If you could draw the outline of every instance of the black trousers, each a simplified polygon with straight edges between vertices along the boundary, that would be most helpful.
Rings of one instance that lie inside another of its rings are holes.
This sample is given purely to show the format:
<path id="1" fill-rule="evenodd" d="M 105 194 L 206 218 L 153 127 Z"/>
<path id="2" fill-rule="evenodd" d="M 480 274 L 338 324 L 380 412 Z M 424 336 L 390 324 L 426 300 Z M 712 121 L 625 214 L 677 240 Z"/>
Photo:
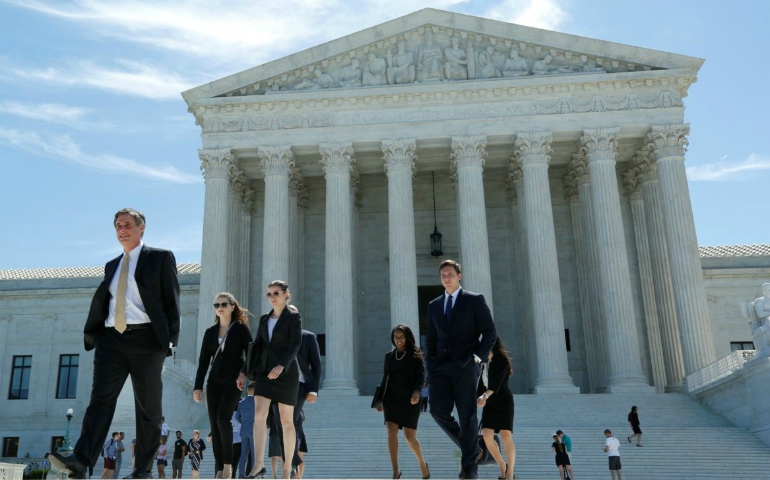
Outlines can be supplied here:
<path id="1" fill-rule="evenodd" d="M 166 352 L 160 348 L 156 334 L 152 328 L 127 331 L 121 334 L 109 327 L 96 343 L 91 398 L 83 419 L 80 437 L 73 452 L 83 464 L 89 466 L 96 465 L 113 419 L 118 397 L 129 375 L 133 384 L 136 419 L 135 469 L 142 471 L 151 471 L 156 452 L 160 444 L 160 430 L 162 411 L 162 381 L 161 374 Z"/>
<path id="2" fill-rule="evenodd" d="M 241 454 L 241 450 L 242 444 L 239 442 L 233 444 L 233 456 L 232 471 L 231 469 L 232 474 L 231 478 L 234 479 L 238 478 L 238 470 L 239 462 Z M 245 476 L 245 472 L 243 475 Z"/>
<path id="3" fill-rule="evenodd" d="M 429 392 L 430 412 L 436 422 L 453 442 L 461 449 L 461 464 L 464 471 L 476 475 L 478 468 L 477 458 L 478 442 L 477 398 L 476 390 L 480 374 L 480 366 L 471 361 L 462 368 L 452 360 L 448 360 L 429 371 Z M 457 408 L 458 421 L 452 415 L 453 407 Z"/>
<path id="4" fill-rule="evenodd" d="M 206 396 L 216 468 L 221 469 L 224 464 L 233 465 L 233 433 L 231 420 L 241 396 L 241 392 L 237 387 L 235 381 L 210 381 L 206 385 Z"/>
<path id="5" fill-rule="evenodd" d="M 292 466 L 295 467 L 302 463 L 302 460 L 299 456 L 299 442 L 302 437 L 304 423 L 301 419 L 301 413 L 304 406 L 307 390 L 304 382 L 299 382 L 297 403 L 294 409 L 293 418 L 293 422 L 295 427 L 296 435 L 295 449 L 292 461 Z M 285 460 L 285 452 L 283 452 L 283 433 L 280 418 L 278 403 L 274 402 L 271 406 L 273 410 L 273 416 L 275 427 L 279 433 L 280 443 L 281 441 L 282 456 Z"/>

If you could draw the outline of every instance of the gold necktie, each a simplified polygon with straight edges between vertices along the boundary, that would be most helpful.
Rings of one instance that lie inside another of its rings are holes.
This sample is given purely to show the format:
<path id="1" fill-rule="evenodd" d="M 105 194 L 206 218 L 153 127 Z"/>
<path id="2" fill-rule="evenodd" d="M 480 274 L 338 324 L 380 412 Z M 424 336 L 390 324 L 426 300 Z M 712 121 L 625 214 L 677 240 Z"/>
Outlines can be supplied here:
<path id="1" fill-rule="evenodd" d="M 115 329 L 122 334 L 126 329 L 126 303 L 127 283 L 130 257 L 128 253 L 126 253 L 122 262 L 117 289 L 116 297 L 115 320 Z"/>

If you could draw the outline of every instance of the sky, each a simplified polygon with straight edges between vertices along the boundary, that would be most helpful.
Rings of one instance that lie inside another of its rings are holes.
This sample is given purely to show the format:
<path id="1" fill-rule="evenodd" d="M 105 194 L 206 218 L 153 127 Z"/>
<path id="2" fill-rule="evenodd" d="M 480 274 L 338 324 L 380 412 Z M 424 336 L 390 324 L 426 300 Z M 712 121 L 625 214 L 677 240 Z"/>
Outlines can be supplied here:
<path id="1" fill-rule="evenodd" d="M 197 151 L 201 146 L 200 132 L 180 95 L 182 91 L 424 8 L 430 7 L 706 59 L 685 101 L 685 120 L 692 125 L 686 163 L 699 245 L 770 244 L 770 217 L 767 212 L 770 177 L 770 96 L 765 89 L 770 73 L 770 36 L 765 22 L 770 18 L 770 2 L 759 0 L 643 0 L 442 0 L 421 2 L 413 0 L 283 0 L 279 2 L 207 0 L 0 0 L 0 253 L 0 269 L 99 266 L 121 252 L 111 225 L 114 212 L 127 205 L 139 209 L 147 215 L 146 243 L 173 250 L 179 263 L 200 262 L 204 190 Z"/>

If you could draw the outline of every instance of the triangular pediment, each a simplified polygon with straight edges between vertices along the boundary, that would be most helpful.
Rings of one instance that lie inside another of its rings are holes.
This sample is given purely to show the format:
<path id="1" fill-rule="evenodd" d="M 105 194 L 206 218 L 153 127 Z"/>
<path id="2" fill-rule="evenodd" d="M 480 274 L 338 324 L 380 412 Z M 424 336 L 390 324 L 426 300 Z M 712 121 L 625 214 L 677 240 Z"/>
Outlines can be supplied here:
<path id="1" fill-rule="evenodd" d="M 653 70 L 690 69 L 694 75 L 703 63 L 703 59 L 625 45 L 434 9 L 425 9 L 215 81 L 181 93 L 189 105 L 207 98 L 240 96 L 269 95 L 314 90 L 350 89 L 446 82 L 525 79 L 544 76 L 636 72 Z"/>

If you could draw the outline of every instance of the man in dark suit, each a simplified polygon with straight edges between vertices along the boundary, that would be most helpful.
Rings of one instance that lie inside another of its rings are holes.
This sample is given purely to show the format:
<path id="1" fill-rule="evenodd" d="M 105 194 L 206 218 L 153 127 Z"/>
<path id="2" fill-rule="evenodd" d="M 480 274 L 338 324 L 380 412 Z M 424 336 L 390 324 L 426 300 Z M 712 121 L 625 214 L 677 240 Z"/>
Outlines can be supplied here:
<path id="1" fill-rule="evenodd" d="M 452 260 L 444 260 L 439 267 L 442 285 L 446 288 L 444 294 L 430 302 L 428 310 L 426 343 L 427 349 L 426 367 L 429 381 L 429 399 L 431 414 L 438 424 L 462 452 L 460 478 L 477 478 L 478 424 L 477 416 L 476 393 L 482 359 L 486 359 L 496 339 L 496 329 L 489 309 L 482 295 L 464 290 L 459 286 L 462 277 L 460 264 Z M 460 423 L 452 416 L 452 410 L 456 406 Z"/>
<path id="2" fill-rule="evenodd" d="M 145 216 L 136 210 L 127 207 L 115 213 L 114 226 L 118 240 L 125 252 L 106 264 L 104 279 L 94 294 L 84 330 L 85 349 L 89 351 L 95 348 L 93 383 L 90 403 L 83 418 L 81 434 L 72 454 L 66 457 L 54 451 L 48 456 L 54 468 L 69 474 L 69 478 L 86 478 L 87 469 L 98 462 L 101 447 L 113 418 L 118 397 L 129 374 L 132 380 L 136 410 L 136 425 L 135 470 L 127 478 L 151 478 L 152 464 L 159 444 L 162 409 L 162 385 L 161 374 L 164 360 L 178 340 L 180 325 L 179 287 L 175 257 L 172 252 L 145 246 L 142 241 L 145 224 Z"/>
<path id="3" fill-rule="evenodd" d="M 302 478 L 303 468 L 299 467 L 303 462 L 299 455 L 300 442 L 304 437 L 302 414 L 304 403 L 315 403 L 318 393 L 321 374 L 321 363 L 320 350 L 315 333 L 307 330 L 302 330 L 301 343 L 297 356 L 297 360 L 300 368 L 300 379 L 297 403 L 294 410 L 294 422 L 297 441 L 295 445 L 295 450 L 292 462 L 292 466 L 300 469 L 299 478 Z M 280 425 L 278 407 L 276 403 L 272 405 L 276 428 L 280 432 L 281 444 L 283 446 L 282 430 Z"/>

